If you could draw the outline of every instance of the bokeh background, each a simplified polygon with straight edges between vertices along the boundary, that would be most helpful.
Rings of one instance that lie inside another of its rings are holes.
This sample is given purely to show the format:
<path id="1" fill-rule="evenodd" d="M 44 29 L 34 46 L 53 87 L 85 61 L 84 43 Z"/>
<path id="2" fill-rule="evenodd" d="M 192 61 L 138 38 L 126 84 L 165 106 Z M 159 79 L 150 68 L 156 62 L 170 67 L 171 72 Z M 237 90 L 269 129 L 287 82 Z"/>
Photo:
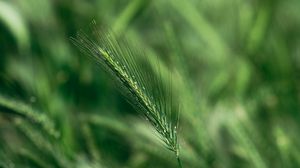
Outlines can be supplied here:
<path id="1" fill-rule="evenodd" d="M 107 0 L 0 0 L 0 102 L 14 109 L 28 112 L 21 115 L 8 108 L 0 108 L 0 167 L 42 167 L 46 168 L 59 167 L 95 168 L 102 167 L 119 167 L 142 168 L 177 167 L 176 159 L 160 142 L 152 128 L 126 101 L 117 90 L 107 74 L 73 45 L 69 39 L 81 29 L 90 34 L 89 25 L 94 19 L 99 27 L 107 27 L 121 35 L 126 35 L 129 40 L 139 44 L 149 57 L 157 57 L 167 70 L 174 74 L 173 83 L 177 85 L 181 106 L 179 134 L 180 148 L 183 167 L 190 168 L 211 167 L 222 168 L 247 167 L 264 168 L 271 167 L 285 168 L 300 167 L 300 0 L 294 0 Z"/>

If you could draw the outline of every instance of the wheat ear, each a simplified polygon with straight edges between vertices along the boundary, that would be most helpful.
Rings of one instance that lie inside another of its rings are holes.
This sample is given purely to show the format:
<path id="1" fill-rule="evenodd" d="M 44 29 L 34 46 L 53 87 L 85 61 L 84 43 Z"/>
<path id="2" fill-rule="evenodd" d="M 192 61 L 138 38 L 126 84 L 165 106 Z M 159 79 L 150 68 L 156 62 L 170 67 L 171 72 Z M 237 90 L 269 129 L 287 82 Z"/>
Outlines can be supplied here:
<path id="1" fill-rule="evenodd" d="M 177 134 L 179 115 L 179 106 L 173 94 L 171 83 L 165 84 L 162 79 L 161 73 L 156 74 L 145 57 L 145 53 L 134 47 L 129 47 L 128 41 L 124 38 L 118 38 L 110 31 L 98 31 L 94 22 L 93 23 L 92 28 L 95 38 L 97 39 L 93 40 L 90 38 L 83 32 L 79 32 L 75 38 L 71 38 L 72 42 L 82 51 L 95 60 L 103 69 L 109 73 L 119 87 L 120 91 L 126 97 L 128 101 L 156 130 L 167 148 L 175 153 L 177 159 L 181 168 L 181 163 L 179 157 L 179 148 Z"/>

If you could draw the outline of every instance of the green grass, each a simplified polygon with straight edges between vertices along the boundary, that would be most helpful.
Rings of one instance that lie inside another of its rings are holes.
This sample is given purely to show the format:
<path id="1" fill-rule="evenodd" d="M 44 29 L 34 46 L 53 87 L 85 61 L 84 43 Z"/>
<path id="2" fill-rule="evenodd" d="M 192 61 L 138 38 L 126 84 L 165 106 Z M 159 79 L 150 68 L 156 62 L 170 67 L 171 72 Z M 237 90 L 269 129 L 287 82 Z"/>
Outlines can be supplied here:
<path id="1" fill-rule="evenodd" d="M 241 0 L 215 1 L 206 0 L 196 1 L 191 0 L 183 1 L 177 0 L 155 1 L 130 0 L 75 1 L 65 0 L 59 1 L 43 0 L 9 1 L 1 0 L 0 6 L 0 167 L 9 168 L 17 167 L 66 168 L 163 168 L 167 167 L 202 168 L 229 168 L 252 167 L 256 168 L 277 167 L 292 168 L 300 166 L 300 145 L 299 141 L 300 105 L 300 58 L 299 54 L 300 20 L 299 1 L 295 0 L 284 1 L 264 0 L 245 1 Z M 89 25 L 94 19 L 98 24 Z"/>

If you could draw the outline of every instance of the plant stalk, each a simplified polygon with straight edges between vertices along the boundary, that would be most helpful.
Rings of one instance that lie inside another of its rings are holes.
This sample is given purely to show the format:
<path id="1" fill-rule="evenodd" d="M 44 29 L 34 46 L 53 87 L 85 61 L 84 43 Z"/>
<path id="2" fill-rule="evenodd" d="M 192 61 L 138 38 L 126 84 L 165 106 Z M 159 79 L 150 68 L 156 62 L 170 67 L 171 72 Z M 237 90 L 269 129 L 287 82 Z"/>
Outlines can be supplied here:
<path id="1" fill-rule="evenodd" d="M 182 165 L 181 160 L 178 154 L 177 156 L 176 156 L 179 167 L 180 168 L 182 168 Z"/>

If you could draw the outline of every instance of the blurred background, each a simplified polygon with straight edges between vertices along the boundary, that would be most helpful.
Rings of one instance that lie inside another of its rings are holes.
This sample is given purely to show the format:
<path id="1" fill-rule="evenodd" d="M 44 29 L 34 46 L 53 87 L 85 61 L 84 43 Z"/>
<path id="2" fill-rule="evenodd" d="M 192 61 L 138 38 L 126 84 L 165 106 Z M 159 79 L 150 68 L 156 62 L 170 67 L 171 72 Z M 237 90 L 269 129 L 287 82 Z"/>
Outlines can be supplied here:
<path id="1" fill-rule="evenodd" d="M 176 159 L 160 142 L 152 128 L 126 101 L 116 89 L 108 75 L 73 45 L 69 39 L 81 29 L 90 34 L 89 25 L 94 19 L 99 27 L 108 27 L 140 45 L 149 57 L 158 57 L 168 71 L 174 74 L 173 81 L 176 85 L 181 105 L 179 136 L 182 163 L 185 168 L 199 167 L 232 168 L 248 167 L 263 168 L 271 167 L 286 168 L 300 167 L 300 11 L 300 0 L 294 0 L 163 0 L 0 0 L 0 103 L 5 104 L 7 108 L 0 108 L 0 167 L 42 167 L 46 168 L 59 167 L 95 168 L 102 167 L 156 168 L 177 167 Z M 16 114 L 9 108 L 24 111 L 22 115 Z"/>

